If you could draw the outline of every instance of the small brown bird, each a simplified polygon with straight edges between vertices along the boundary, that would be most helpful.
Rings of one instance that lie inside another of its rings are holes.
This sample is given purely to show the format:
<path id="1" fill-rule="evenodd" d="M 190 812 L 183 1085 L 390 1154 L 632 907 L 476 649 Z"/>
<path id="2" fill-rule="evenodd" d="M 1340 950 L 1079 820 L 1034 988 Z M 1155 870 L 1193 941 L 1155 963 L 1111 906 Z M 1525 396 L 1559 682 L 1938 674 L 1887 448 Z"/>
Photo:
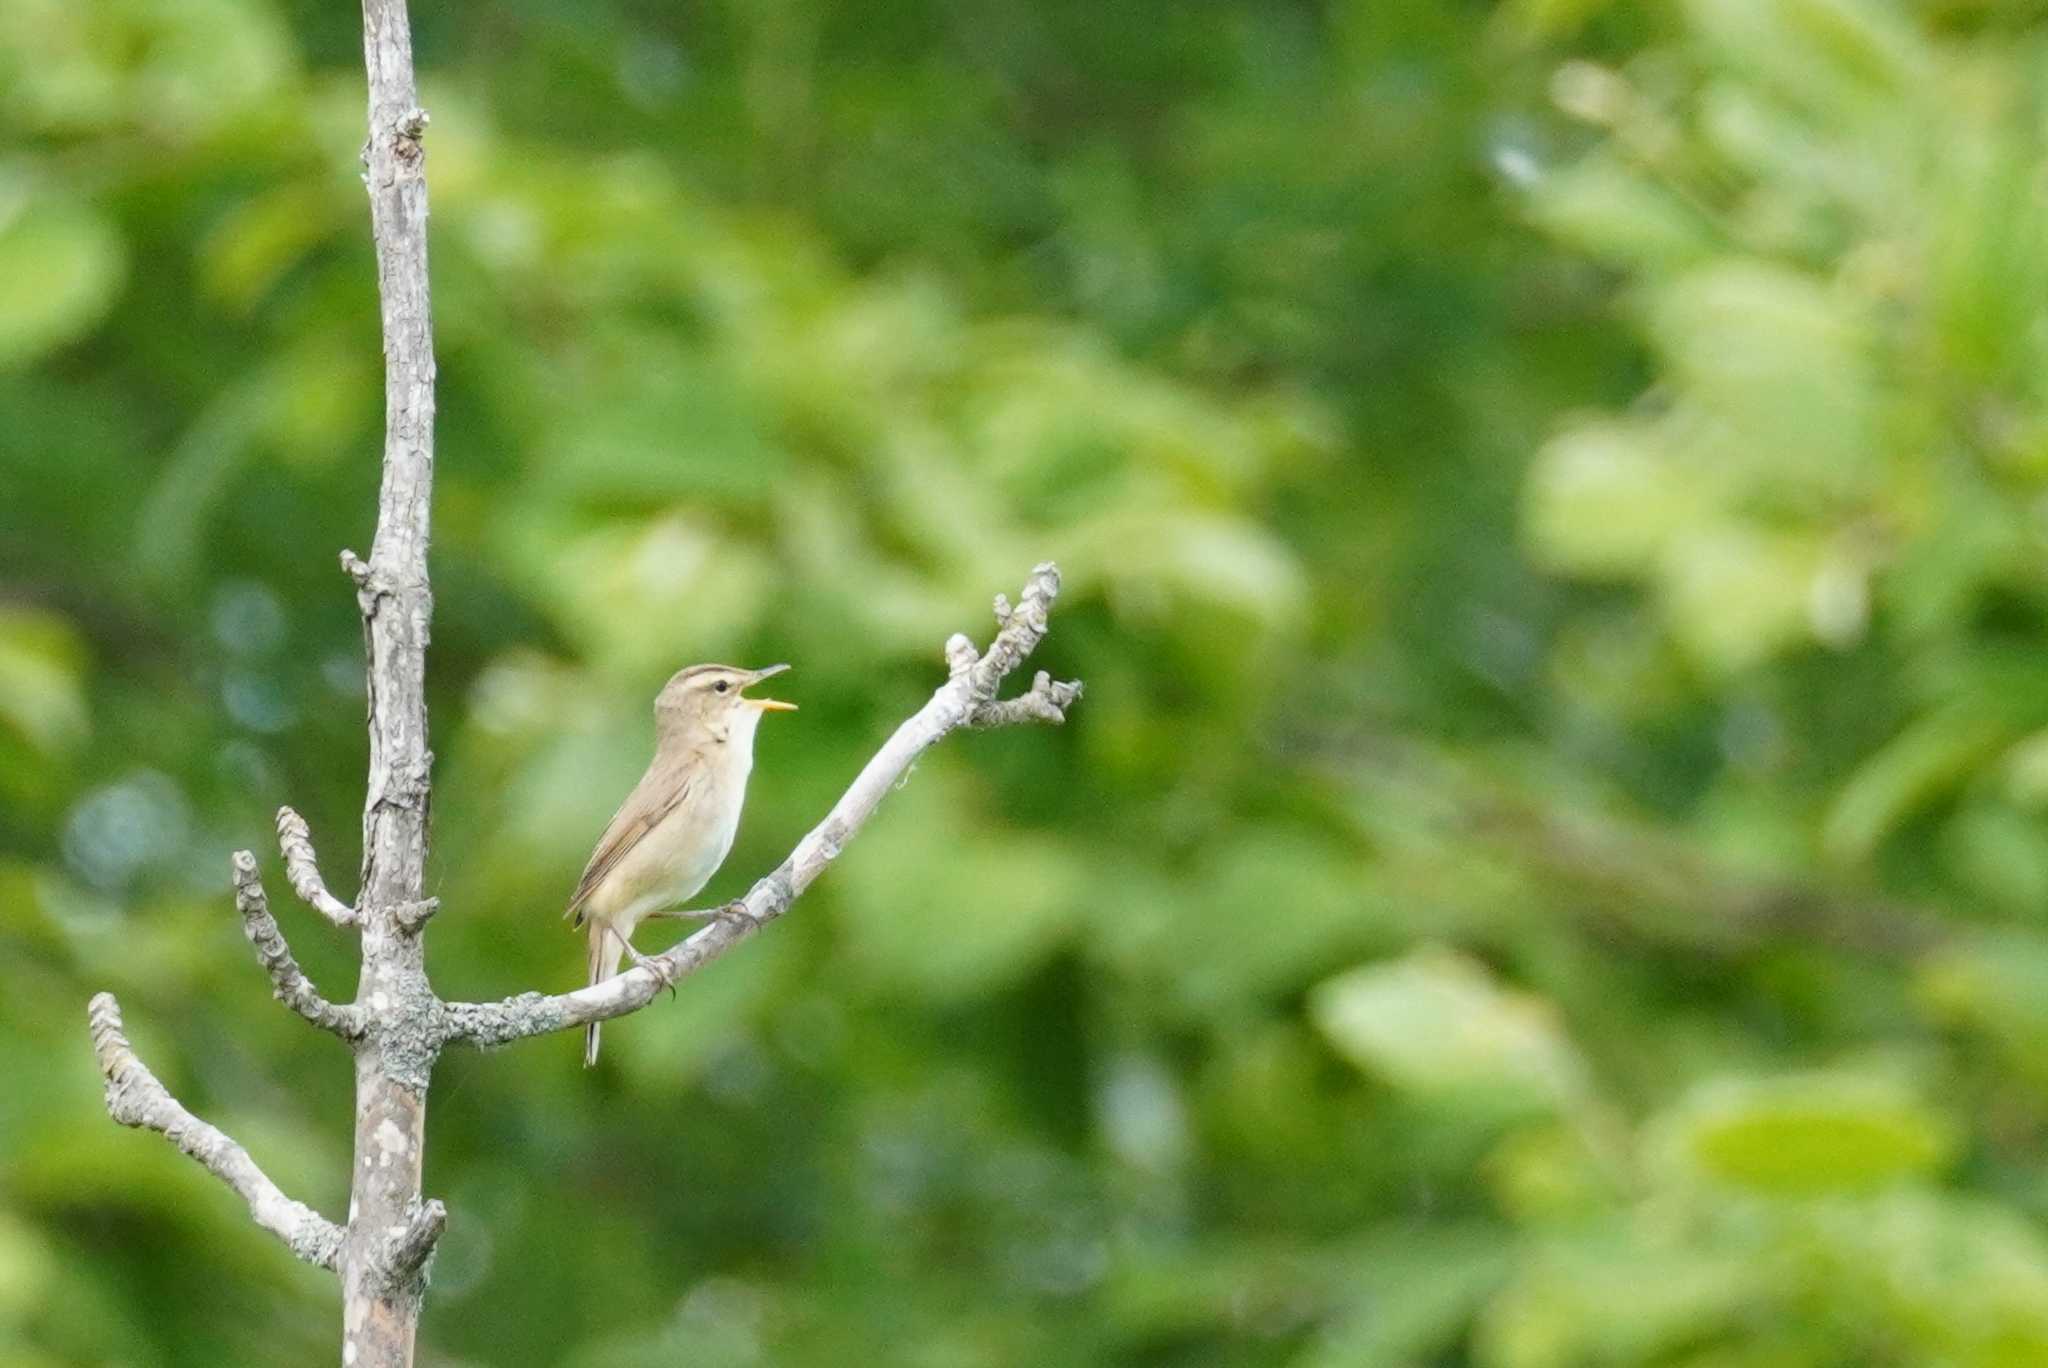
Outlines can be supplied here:
<path id="1" fill-rule="evenodd" d="M 566 913 L 578 928 L 588 923 L 588 982 L 594 985 L 617 973 L 622 957 L 631 957 L 636 965 L 647 959 L 629 943 L 638 924 L 649 918 L 717 916 L 717 911 L 684 911 L 675 906 L 701 891 L 729 853 L 740 817 L 758 723 L 767 711 L 795 710 L 794 703 L 743 697 L 744 689 L 790 667 L 780 663 L 757 671 L 707 663 L 680 670 L 667 682 L 656 700 L 656 753 L 648 769 L 609 824 L 585 868 Z M 586 1026 L 585 1066 L 595 1065 L 599 1049 L 599 1023 Z"/>

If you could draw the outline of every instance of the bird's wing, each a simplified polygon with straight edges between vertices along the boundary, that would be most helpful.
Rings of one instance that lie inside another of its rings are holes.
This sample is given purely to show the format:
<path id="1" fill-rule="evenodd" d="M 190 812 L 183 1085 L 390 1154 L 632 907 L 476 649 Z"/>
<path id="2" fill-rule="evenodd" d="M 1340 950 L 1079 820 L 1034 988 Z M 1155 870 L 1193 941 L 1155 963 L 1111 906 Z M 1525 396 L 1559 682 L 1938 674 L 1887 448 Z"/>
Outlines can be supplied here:
<path id="1" fill-rule="evenodd" d="M 695 767 L 680 776 L 658 766 L 650 769 L 619 809 L 605 831 L 586 866 L 564 914 L 579 928 L 583 923 L 585 904 L 605 879 L 641 841 L 686 799 L 696 779 Z"/>

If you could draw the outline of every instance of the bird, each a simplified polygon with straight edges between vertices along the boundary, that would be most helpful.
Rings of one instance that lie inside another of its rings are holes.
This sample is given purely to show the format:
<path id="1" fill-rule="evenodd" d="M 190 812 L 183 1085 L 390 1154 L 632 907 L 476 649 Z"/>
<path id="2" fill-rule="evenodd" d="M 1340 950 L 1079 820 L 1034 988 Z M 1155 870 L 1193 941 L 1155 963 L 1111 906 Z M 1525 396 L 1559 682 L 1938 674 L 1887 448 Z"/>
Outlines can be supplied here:
<path id="1" fill-rule="evenodd" d="M 790 668 L 783 663 L 756 670 L 705 663 L 680 670 L 667 681 L 655 700 L 656 744 L 653 760 L 600 837 L 564 913 L 575 928 L 588 928 L 588 984 L 595 985 L 616 974 L 623 957 L 638 965 L 650 961 L 631 945 L 631 936 L 643 920 L 666 917 L 717 917 L 730 908 L 688 912 L 678 906 L 702 889 L 727 857 L 739 824 L 759 720 L 770 711 L 796 711 L 794 703 L 744 696 L 745 689 Z M 586 1026 L 584 1066 L 596 1065 L 601 1027 L 593 1021 Z"/>

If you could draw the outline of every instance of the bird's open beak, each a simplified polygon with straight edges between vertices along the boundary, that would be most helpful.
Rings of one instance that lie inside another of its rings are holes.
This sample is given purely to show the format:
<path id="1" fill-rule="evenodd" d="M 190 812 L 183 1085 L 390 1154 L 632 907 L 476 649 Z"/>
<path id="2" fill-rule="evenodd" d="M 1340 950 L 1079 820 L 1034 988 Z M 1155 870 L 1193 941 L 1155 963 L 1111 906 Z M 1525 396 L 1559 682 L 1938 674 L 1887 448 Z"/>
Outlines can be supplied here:
<path id="1" fill-rule="evenodd" d="M 797 705 L 779 700 L 762 698 L 758 699 L 752 698 L 745 700 L 759 711 L 797 711 Z M 786 663 L 778 663 L 754 672 L 748 683 L 748 688 L 764 679 L 786 671 L 791 667 Z"/>

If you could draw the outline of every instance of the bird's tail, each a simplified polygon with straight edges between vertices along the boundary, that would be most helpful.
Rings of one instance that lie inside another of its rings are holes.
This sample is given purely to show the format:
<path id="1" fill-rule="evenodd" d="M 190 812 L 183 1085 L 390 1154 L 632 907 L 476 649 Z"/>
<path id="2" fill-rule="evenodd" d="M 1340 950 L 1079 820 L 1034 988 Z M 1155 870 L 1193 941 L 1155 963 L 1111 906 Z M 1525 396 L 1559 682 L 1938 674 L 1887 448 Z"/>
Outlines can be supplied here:
<path id="1" fill-rule="evenodd" d="M 593 986 L 616 974 L 623 957 L 623 946 L 606 922 L 593 919 L 589 923 L 588 983 Z M 601 1023 L 593 1021 L 586 1025 L 584 1061 L 585 1067 L 593 1067 L 598 1059 Z"/>

